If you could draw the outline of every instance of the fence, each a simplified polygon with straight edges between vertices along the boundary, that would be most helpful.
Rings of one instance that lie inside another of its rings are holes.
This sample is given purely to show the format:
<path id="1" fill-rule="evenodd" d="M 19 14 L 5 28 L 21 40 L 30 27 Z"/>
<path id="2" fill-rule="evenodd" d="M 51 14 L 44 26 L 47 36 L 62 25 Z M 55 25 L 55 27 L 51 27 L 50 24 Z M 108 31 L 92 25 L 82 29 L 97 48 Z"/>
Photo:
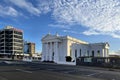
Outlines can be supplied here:
<path id="1" fill-rule="evenodd" d="M 94 66 L 103 67 L 116 68 L 120 68 L 120 57 L 80 57 L 76 59 L 76 65 L 80 65 L 89 66 Z"/>

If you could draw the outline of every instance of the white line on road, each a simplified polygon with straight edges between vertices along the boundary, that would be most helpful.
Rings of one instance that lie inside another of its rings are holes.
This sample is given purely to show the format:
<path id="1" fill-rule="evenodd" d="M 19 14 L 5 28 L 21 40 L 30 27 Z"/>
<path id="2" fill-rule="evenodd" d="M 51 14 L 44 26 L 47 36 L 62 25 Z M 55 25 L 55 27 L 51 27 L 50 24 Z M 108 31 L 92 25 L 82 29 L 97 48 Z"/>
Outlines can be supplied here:
<path id="1" fill-rule="evenodd" d="M 103 73 L 101 72 L 97 73 L 93 73 L 85 76 L 91 76 Z"/>
<path id="2" fill-rule="evenodd" d="M 20 69 L 15 69 L 18 71 L 29 73 L 33 73 L 30 71 L 28 71 Z"/>
<path id="3" fill-rule="evenodd" d="M 3 61 L 8 64 L 12 64 L 12 62 L 10 61 Z"/>
<path id="4" fill-rule="evenodd" d="M 73 72 L 77 72 L 74 70 L 70 71 L 65 71 L 63 72 L 67 74 Z"/>
<path id="5" fill-rule="evenodd" d="M 56 70 L 54 69 L 46 69 L 50 71 Z"/>

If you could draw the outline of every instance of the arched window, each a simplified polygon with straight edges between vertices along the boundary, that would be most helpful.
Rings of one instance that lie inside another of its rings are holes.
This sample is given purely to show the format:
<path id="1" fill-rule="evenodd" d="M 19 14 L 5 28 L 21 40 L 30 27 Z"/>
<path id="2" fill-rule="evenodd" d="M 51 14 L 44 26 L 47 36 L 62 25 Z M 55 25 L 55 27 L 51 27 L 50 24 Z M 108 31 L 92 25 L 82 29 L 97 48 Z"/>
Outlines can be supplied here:
<path id="1" fill-rule="evenodd" d="M 80 50 L 80 58 L 81 56 L 81 48 Z"/>
<path id="2" fill-rule="evenodd" d="M 94 57 L 94 49 L 92 52 L 92 57 Z"/>
<path id="3" fill-rule="evenodd" d="M 75 57 L 77 57 L 77 48 L 75 51 Z"/>
<path id="4" fill-rule="evenodd" d="M 87 50 L 87 55 L 89 58 L 89 50 Z"/>
<path id="5" fill-rule="evenodd" d="M 97 51 L 97 56 L 100 57 L 100 50 Z"/>

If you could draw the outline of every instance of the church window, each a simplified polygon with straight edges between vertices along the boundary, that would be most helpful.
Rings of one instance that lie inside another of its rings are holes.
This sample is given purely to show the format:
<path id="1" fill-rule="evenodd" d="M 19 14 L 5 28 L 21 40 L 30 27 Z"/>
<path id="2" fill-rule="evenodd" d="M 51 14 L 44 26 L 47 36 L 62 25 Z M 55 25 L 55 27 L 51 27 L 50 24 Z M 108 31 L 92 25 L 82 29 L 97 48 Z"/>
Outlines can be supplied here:
<path id="1" fill-rule="evenodd" d="M 92 57 L 94 57 L 94 49 L 92 52 Z"/>
<path id="2" fill-rule="evenodd" d="M 80 58 L 81 56 L 81 48 L 80 50 Z"/>
<path id="3" fill-rule="evenodd" d="M 100 57 L 100 50 L 97 51 L 97 56 Z"/>
<path id="4" fill-rule="evenodd" d="M 75 57 L 77 57 L 77 48 L 75 51 Z"/>
<path id="5" fill-rule="evenodd" d="M 87 50 L 87 55 L 89 58 L 89 50 Z"/>

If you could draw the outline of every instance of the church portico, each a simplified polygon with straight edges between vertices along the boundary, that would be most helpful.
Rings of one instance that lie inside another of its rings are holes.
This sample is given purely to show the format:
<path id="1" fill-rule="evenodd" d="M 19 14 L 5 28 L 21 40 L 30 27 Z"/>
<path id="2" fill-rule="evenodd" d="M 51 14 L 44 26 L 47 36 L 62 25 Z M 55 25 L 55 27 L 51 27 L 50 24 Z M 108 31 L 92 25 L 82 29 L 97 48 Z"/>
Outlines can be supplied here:
<path id="1" fill-rule="evenodd" d="M 58 47 L 61 41 L 56 39 L 57 40 L 53 39 L 55 40 L 52 39 L 48 41 L 49 40 L 47 40 L 42 43 L 42 48 L 43 46 L 42 52 L 44 53 L 42 61 L 50 61 L 57 62 L 59 59 L 58 55 L 59 57 L 58 53 L 59 54 L 58 50 L 59 52 Z"/>

